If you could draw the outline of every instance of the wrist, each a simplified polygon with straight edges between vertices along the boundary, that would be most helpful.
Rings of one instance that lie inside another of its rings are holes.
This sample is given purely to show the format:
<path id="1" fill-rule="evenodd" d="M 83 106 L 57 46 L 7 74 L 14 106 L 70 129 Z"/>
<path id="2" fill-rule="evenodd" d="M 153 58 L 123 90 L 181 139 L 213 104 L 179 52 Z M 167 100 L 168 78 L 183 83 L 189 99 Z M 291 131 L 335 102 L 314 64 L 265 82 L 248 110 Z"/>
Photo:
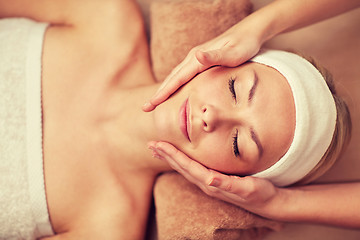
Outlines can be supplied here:
<path id="1" fill-rule="evenodd" d="M 298 208 L 300 205 L 296 203 L 299 194 L 302 194 L 300 190 L 297 190 L 285 188 L 277 188 L 277 194 L 269 202 L 264 210 L 264 214 L 263 216 L 274 220 L 290 222 L 294 221 L 294 219 L 298 219 L 298 216 L 295 216 L 302 210 Z"/>
<path id="2" fill-rule="evenodd" d="M 295 13 L 292 9 L 293 1 L 283 1 L 279 0 L 271 3 L 257 10 L 244 19 L 248 21 L 247 25 L 252 26 L 253 30 L 257 32 L 256 34 L 261 44 L 263 44 L 267 41 L 271 39 L 280 33 L 288 31 L 295 23 L 292 17 Z"/>
<path id="3" fill-rule="evenodd" d="M 238 25 L 236 31 L 242 34 L 240 37 L 244 37 L 252 39 L 254 42 L 255 40 L 260 47 L 267 41 L 279 33 L 275 26 L 277 25 L 274 22 L 269 19 L 271 19 L 269 15 L 266 11 L 262 11 L 262 9 L 260 9 L 250 15 L 242 20 Z"/>

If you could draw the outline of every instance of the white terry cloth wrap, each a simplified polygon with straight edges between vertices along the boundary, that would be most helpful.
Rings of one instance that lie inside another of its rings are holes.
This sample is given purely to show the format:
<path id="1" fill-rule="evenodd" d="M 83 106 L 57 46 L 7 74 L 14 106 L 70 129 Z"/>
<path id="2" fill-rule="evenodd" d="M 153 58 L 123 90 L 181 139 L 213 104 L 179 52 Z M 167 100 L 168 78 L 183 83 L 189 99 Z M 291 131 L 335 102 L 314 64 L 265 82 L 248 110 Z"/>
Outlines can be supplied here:
<path id="1" fill-rule="evenodd" d="M 42 54 L 44 33 L 47 26 L 46 24 L 37 23 L 37 26 L 33 28 L 29 38 L 29 45 L 27 54 L 26 73 L 26 89 L 27 93 L 26 104 L 27 132 L 27 152 L 29 185 L 30 199 L 32 207 L 32 213 L 36 223 L 36 228 L 34 232 L 36 237 L 53 235 L 51 224 L 50 226 L 45 190 L 43 159 L 42 112 L 41 76 L 42 72 Z"/>
<path id="2" fill-rule="evenodd" d="M 0 239 L 21 239 L 32 240 L 37 238 L 54 235 L 49 219 L 45 190 L 45 186 L 43 169 L 42 138 L 41 80 L 42 54 L 44 34 L 47 26 L 45 23 L 37 23 L 29 19 L 0 19 L 0 55 L 1 59 L 0 70 L 0 198 Z"/>
<path id="3" fill-rule="evenodd" d="M 332 140 L 336 124 L 337 112 L 334 100 L 332 94 L 320 72 L 309 62 L 305 59 L 295 54 L 278 50 L 264 50 L 254 57 L 250 61 L 266 65 L 277 70 L 287 79 L 292 91 L 295 105 L 296 115 L 296 125 L 293 140 L 286 154 L 273 165 L 267 169 L 253 175 L 252 176 L 269 179 L 273 184 L 279 186 L 286 186 L 294 183 L 300 180 L 308 174 L 318 163 L 328 148 Z"/>

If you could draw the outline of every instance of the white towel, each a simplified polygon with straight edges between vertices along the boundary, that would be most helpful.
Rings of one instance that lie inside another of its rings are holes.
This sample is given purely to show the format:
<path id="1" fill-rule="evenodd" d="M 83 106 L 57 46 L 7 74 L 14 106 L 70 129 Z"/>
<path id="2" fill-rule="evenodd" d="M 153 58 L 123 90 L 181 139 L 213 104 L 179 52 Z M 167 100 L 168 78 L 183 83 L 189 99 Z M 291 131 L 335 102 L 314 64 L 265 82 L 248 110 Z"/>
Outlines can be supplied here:
<path id="1" fill-rule="evenodd" d="M 34 239 L 53 234 L 49 219 L 47 207 L 44 183 L 42 148 L 41 84 L 41 62 L 43 39 L 47 24 L 34 22 L 26 19 L 2 19 L 0 23 L 0 55 L 1 59 L 0 66 L 0 239 Z"/>

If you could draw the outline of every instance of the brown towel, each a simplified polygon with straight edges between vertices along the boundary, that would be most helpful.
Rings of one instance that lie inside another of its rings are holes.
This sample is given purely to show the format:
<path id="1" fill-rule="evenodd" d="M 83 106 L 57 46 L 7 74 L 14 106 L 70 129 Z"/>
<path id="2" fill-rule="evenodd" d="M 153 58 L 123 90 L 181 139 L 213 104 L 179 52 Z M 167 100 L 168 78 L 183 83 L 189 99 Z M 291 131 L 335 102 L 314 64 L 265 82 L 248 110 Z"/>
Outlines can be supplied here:
<path id="1" fill-rule="evenodd" d="M 158 235 L 158 240 L 169 240 L 186 239 L 193 240 L 197 239 L 202 240 L 212 239 L 231 240 L 255 240 L 260 239 L 271 230 L 280 230 L 281 224 L 277 222 L 268 220 L 226 202 L 210 197 L 205 194 L 196 186 L 188 181 L 178 173 L 165 173 L 158 178 L 154 189 Z"/>
<path id="2" fill-rule="evenodd" d="M 150 41 L 153 70 L 156 78 L 161 82 L 170 72 L 187 54 L 191 48 L 196 46 L 219 35 L 242 19 L 251 12 L 252 6 L 249 0 L 159 0 L 155 0 L 150 7 L 150 26 L 151 30 L 150 37 Z"/>

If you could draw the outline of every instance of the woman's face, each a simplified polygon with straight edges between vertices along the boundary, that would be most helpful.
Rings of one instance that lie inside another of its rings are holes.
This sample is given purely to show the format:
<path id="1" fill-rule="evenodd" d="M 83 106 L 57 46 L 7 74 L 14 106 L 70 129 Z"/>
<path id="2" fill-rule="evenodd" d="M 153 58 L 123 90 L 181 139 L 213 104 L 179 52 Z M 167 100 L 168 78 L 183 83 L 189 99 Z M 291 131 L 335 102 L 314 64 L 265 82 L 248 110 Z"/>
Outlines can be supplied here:
<path id="1" fill-rule="evenodd" d="M 155 113 L 155 124 L 160 140 L 169 142 L 195 160 L 212 169 L 231 174 L 247 175 L 261 171 L 269 167 L 277 161 L 284 155 L 291 144 L 295 127 L 295 110 L 292 92 L 285 78 L 274 69 L 257 63 L 246 63 L 236 68 L 214 67 L 200 74 L 170 97 L 167 101 L 156 108 Z"/>

